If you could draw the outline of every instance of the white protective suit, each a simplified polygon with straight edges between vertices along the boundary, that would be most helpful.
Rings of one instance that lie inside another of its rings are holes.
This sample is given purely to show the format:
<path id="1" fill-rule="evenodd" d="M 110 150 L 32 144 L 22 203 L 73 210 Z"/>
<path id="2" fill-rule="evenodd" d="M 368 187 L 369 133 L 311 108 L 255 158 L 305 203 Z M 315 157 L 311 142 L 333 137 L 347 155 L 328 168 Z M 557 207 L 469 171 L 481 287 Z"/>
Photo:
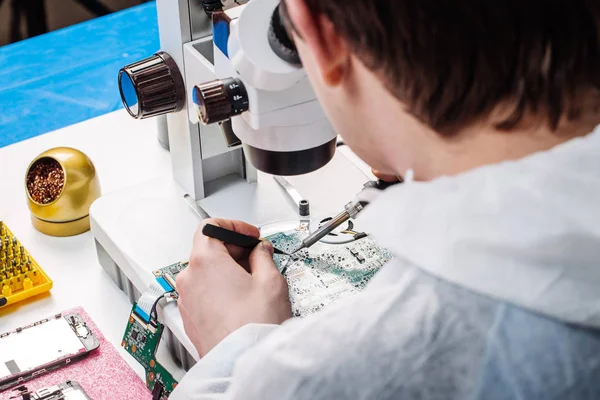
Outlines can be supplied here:
<path id="1" fill-rule="evenodd" d="M 290 320 L 281 326 L 249 325 L 231 334 L 190 371 L 170 398 L 174 399 L 552 399 L 600 399 L 600 129 L 594 133 L 522 159 L 481 168 L 456 176 L 423 183 L 412 183 L 388 189 L 360 215 L 360 224 L 396 257 L 379 272 L 364 292 L 339 302 L 308 318 Z"/>

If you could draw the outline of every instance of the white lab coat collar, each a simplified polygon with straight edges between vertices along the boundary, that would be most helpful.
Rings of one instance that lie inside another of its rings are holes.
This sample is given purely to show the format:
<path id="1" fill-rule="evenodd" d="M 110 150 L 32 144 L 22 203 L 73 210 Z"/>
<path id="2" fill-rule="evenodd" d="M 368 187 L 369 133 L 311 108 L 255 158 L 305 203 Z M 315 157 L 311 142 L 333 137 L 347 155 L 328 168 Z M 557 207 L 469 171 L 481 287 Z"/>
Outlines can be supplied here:
<path id="1" fill-rule="evenodd" d="M 401 260 L 421 268 L 440 278 L 478 292 L 566 321 L 600 328 L 600 126 L 594 132 L 586 137 L 572 140 L 548 151 L 535 154 L 520 160 L 483 167 L 458 176 L 442 178 L 428 183 L 417 182 L 390 188 L 367 208 L 359 217 L 361 225 Z"/>

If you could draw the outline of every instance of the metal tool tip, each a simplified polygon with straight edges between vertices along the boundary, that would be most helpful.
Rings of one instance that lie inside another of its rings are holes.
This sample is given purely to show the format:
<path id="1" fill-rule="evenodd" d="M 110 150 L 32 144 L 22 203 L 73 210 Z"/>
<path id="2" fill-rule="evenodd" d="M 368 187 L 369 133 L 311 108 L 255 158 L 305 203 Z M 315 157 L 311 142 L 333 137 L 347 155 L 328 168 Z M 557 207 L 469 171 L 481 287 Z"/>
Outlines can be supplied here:
<path id="1" fill-rule="evenodd" d="M 290 253 L 291 256 L 293 256 L 298 252 L 305 248 L 307 246 L 304 244 L 305 243 L 301 244 L 298 248 L 291 252 Z"/>

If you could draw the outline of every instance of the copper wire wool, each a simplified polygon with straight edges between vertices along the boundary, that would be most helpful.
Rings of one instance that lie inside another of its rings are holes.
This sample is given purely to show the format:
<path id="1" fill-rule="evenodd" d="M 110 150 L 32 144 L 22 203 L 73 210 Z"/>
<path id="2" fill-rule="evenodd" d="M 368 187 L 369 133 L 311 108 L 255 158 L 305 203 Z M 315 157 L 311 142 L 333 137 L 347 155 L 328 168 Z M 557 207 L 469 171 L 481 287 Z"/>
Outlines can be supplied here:
<path id="1" fill-rule="evenodd" d="M 64 171 L 60 164 L 55 160 L 51 158 L 42 158 L 34 163 L 30 169 L 27 178 L 27 186 L 29 194 L 34 201 L 41 204 L 49 204 L 58 198 L 62 191 L 64 186 Z"/>

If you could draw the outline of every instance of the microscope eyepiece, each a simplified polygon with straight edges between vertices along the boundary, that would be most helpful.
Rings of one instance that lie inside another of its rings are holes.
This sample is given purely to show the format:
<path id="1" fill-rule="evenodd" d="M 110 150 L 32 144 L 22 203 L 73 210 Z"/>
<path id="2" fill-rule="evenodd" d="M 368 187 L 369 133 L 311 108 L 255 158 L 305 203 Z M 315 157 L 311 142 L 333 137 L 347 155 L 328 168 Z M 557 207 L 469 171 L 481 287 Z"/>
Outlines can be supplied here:
<path id="1" fill-rule="evenodd" d="M 282 12 L 283 9 L 280 3 L 274 11 L 272 16 L 268 34 L 268 40 L 271 48 L 275 53 L 278 56 L 283 60 L 293 65 L 300 66 L 302 65 L 296 46 L 289 34 L 284 22 L 285 18 Z"/>

